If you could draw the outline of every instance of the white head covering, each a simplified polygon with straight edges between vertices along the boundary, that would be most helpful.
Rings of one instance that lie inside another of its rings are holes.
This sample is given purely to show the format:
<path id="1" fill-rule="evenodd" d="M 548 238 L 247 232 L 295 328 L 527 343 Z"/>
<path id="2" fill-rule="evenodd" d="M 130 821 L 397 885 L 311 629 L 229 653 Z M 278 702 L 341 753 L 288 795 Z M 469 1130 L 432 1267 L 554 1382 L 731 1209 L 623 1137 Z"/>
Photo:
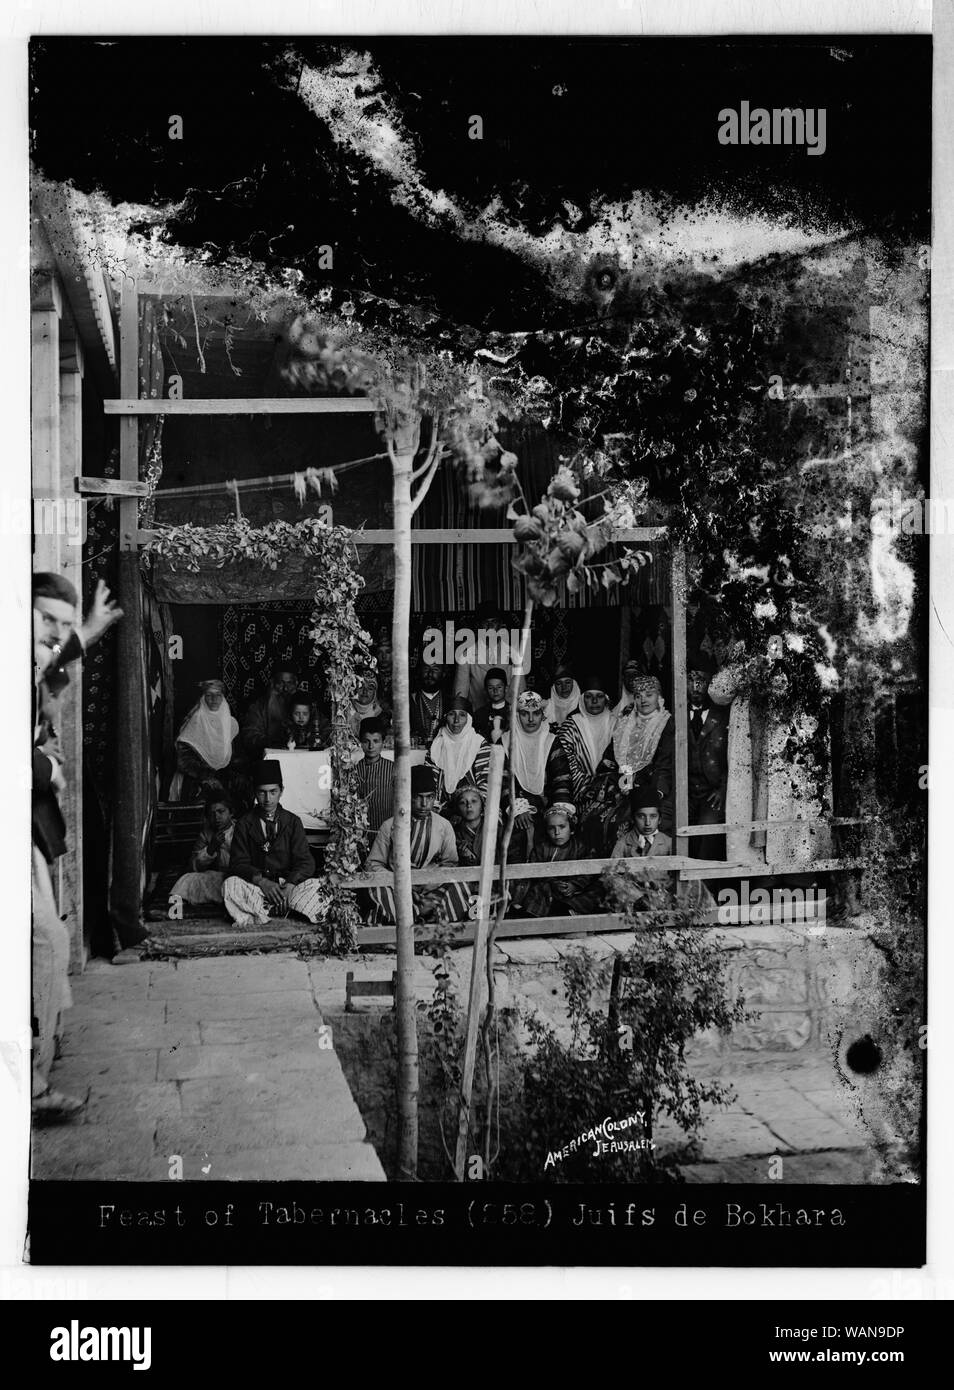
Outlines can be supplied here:
<path id="1" fill-rule="evenodd" d="M 575 678 L 570 695 L 564 698 L 557 694 L 555 684 L 551 685 L 550 695 L 547 705 L 547 717 L 549 721 L 558 724 L 562 723 L 580 706 L 582 698 L 580 688 Z"/>
<path id="2" fill-rule="evenodd" d="M 514 727 L 503 736 L 503 745 L 510 759 L 514 775 L 523 790 L 535 796 L 542 796 L 544 792 L 547 759 L 556 738 L 545 719 L 536 731 L 529 733 L 522 726 L 518 714 Z"/>
<path id="3" fill-rule="evenodd" d="M 474 728 L 471 715 L 467 712 L 465 726 L 459 733 L 453 734 L 444 724 L 430 746 L 430 759 L 443 772 L 445 792 L 454 793 L 460 781 L 471 767 L 478 752 L 485 741 Z"/>
<path id="4" fill-rule="evenodd" d="M 232 741 L 238 731 L 238 723 L 231 715 L 228 703 L 224 698 L 217 710 L 211 710 L 206 703 L 204 696 L 188 714 L 177 736 L 177 741 L 190 745 L 211 769 L 220 770 L 229 764 L 232 754 Z"/>
<path id="5" fill-rule="evenodd" d="M 634 774 L 649 766 L 653 760 L 663 731 L 670 717 L 663 701 L 658 680 L 653 677 L 641 677 L 637 683 L 637 689 L 653 684 L 659 695 L 658 709 L 651 714 L 641 715 L 635 707 L 629 715 L 618 717 L 613 735 L 614 751 L 618 765 L 629 767 Z"/>
<path id="6" fill-rule="evenodd" d="M 352 708 L 350 720 L 353 731 L 357 735 L 360 728 L 360 724 L 365 718 L 382 716 L 384 710 L 379 698 L 379 682 L 377 677 L 369 673 L 363 677 L 363 682 L 374 683 L 375 689 L 374 694 L 370 702 L 364 703 L 355 698 L 351 700 Z"/>

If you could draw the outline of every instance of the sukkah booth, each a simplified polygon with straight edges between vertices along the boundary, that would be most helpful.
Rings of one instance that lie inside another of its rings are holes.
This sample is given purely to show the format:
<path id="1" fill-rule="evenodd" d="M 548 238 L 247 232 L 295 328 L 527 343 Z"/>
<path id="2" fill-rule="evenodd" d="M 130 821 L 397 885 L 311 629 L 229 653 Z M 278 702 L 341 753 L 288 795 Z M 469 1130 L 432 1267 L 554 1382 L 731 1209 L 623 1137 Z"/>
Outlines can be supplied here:
<path id="1" fill-rule="evenodd" d="M 82 480 L 86 490 L 116 495 L 120 510 L 120 599 L 127 616 L 118 650 L 119 792 L 113 866 L 122 900 L 139 905 L 174 853 L 185 858 L 200 808 L 170 804 L 176 731 L 197 697 L 197 681 L 218 675 L 234 715 L 263 693 L 274 662 L 285 659 L 299 670 L 300 687 L 321 705 L 330 702 L 325 656 L 311 638 L 315 609 L 333 609 L 337 594 L 312 557 L 294 552 L 294 528 L 307 519 L 353 532 L 354 560 L 364 582 L 355 604 L 359 620 L 370 633 L 385 696 L 389 695 L 391 610 L 393 587 L 390 466 L 376 422 L 374 403 L 360 397 L 294 395 L 281 369 L 287 338 L 282 328 L 244 312 L 234 298 L 153 295 L 127 287 L 122 296 L 120 347 L 121 398 L 105 401 L 105 414 L 120 418 L 119 477 Z M 745 823 L 753 830 L 783 830 L 797 821 L 805 844 L 825 844 L 824 854 L 801 851 L 797 862 L 731 862 L 691 859 L 687 793 L 687 650 L 713 650 L 710 614 L 698 606 L 686 613 L 685 556 L 668 542 L 664 526 L 648 526 L 617 533 L 610 553 L 636 546 L 650 559 L 624 586 L 568 594 L 558 606 L 534 610 L 530 667 L 546 681 L 561 663 L 605 672 L 619 694 L 623 667 L 632 655 L 658 677 L 675 721 L 675 854 L 654 860 L 656 869 L 684 880 L 759 878 L 797 873 L 811 880 L 857 863 L 857 817 L 827 813 L 819 825 L 776 813 Z M 512 628 L 519 628 L 525 600 L 524 580 L 512 567 L 514 537 L 503 514 L 473 506 L 451 460 L 446 461 L 414 519 L 410 661 L 412 686 L 428 630 L 479 626 L 478 605 L 491 599 Z M 269 562 L 220 553 L 189 558 L 149 554 L 158 538 L 189 524 L 214 539 L 216 528 L 240 518 L 259 536 L 289 527 Z M 527 498 L 540 498 L 558 465 L 561 442 L 539 428 L 514 428 L 505 441 L 519 459 L 519 478 Z M 505 921 L 505 936 L 606 931 L 616 922 L 604 913 L 589 917 Z M 509 867 L 510 878 L 601 873 L 608 859 Z M 415 884 L 475 880 L 475 870 L 414 871 Z M 305 826 L 319 853 L 327 839 L 326 799 Z M 360 936 L 369 946 L 393 940 L 394 927 L 373 927 Z M 204 325 L 198 359 L 192 342 L 193 320 Z M 738 830 L 738 823 L 705 827 L 710 834 Z"/>

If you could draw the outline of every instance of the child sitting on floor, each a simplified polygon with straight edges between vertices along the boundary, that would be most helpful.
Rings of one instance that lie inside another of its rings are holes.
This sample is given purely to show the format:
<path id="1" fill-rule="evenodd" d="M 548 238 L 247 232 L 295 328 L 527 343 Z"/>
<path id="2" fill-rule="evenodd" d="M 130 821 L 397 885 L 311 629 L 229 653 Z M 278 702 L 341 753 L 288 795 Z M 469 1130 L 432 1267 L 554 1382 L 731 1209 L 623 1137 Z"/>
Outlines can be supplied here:
<path id="1" fill-rule="evenodd" d="M 170 891 L 170 901 L 175 898 L 194 904 L 219 904 L 223 902 L 222 885 L 229 866 L 231 843 L 235 826 L 234 807 L 231 799 L 223 794 L 218 794 L 208 800 L 205 807 L 205 821 L 191 852 L 190 870 L 179 878 Z"/>

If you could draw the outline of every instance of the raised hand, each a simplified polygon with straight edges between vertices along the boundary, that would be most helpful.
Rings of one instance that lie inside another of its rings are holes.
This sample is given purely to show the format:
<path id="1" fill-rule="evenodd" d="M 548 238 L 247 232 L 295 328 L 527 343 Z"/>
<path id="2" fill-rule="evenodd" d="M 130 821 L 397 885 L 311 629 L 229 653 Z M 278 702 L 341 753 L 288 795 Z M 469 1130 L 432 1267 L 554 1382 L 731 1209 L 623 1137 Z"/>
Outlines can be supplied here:
<path id="1" fill-rule="evenodd" d="M 123 611 L 116 602 L 110 599 L 110 591 L 104 581 L 99 580 L 91 607 L 80 629 L 80 635 L 84 645 L 88 647 L 100 639 L 110 626 L 123 617 Z"/>

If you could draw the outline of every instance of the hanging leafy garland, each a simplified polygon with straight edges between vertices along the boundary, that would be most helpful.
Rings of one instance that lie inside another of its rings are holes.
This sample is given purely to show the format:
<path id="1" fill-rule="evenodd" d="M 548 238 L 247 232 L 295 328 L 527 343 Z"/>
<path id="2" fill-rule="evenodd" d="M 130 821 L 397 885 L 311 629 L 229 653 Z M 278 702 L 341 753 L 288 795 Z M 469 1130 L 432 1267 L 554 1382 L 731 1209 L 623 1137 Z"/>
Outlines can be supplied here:
<path id="1" fill-rule="evenodd" d="M 160 558 L 174 570 L 178 567 L 194 572 L 211 562 L 215 568 L 245 562 L 275 571 L 287 559 L 300 555 L 315 561 L 316 585 L 310 637 L 327 662 L 327 684 L 332 700 L 332 747 L 331 837 L 325 851 L 325 871 L 334 892 L 327 926 L 330 950 L 341 952 L 355 949 L 359 915 L 354 894 L 339 887 L 340 881 L 360 868 L 359 847 L 367 831 L 367 807 L 357 790 L 353 760 L 354 741 L 348 717 L 362 670 L 375 668 L 369 637 L 357 617 L 355 601 L 365 581 L 357 570 L 357 554 L 352 531 L 311 518 L 297 522 L 275 521 L 255 529 L 242 517 L 206 528 L 189 524 L 162 527 L 142 549 L 147 562 Z"/>

